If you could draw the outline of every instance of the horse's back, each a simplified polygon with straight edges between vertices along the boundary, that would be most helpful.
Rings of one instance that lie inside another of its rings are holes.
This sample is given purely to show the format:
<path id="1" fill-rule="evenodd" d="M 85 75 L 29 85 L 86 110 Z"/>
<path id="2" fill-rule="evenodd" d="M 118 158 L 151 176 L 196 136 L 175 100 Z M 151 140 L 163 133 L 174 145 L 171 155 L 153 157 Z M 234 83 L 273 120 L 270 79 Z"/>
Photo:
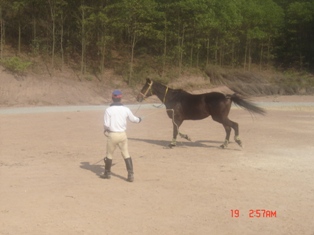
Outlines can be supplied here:
<path id="1" fill-rule="evenodd" d="M 224 106 L 226 101 L 226 97 L 224 94 L 217 92 L 209 92 L 211 93 L 197 94 L 192 94 L 188 93 L 182 94 L 180 101 L 180 104 L 182 108 L 182 113 L 184 117 L 184 119 L 197 120 L 203 119 L 211 115 L 216 112 L 219 107 Z"/>

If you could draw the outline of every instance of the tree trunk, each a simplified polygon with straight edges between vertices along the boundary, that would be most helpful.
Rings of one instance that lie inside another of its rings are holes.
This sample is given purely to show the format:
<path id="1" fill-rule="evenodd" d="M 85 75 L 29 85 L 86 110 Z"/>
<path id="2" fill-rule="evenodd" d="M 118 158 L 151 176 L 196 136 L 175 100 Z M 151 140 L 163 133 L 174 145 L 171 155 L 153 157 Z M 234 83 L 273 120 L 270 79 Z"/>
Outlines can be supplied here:
<path id="1" fill-rule="evenodd" d="M 247 38 L 245 45 L 244 60 L 243 67 L 245 71 L 246 68 L 247 58 L 248 44 L 248 40 Z"/>
<path id="2" fill-rule="evenodd" d="M 179 74 L 180 76 L 182 72 L 183 56 L 183 49 L 184 41 L 184 37 L 185 33 L 183 28 L 181 39 L 179 36 Z"/>
<path id="3" fill-rule="evenodd" d="M 210 44 L 210 40 L 208 37 L 206 45 L 206 51 L 207 49 L 206 54 L 206 66 L 210 65 L 209 64 L 209 59 L 210 47 L 209 49 Z"/>
<path id="4" fill-rule="evenodd" d="M 193 65 L 193 52 L 194 54 L 193 49 L 193 43 L 195 42 L 192 42 L 192 45 L 190 51 L 190 67 L 194 66 Z"/>
<path id="5" fill-rule="evenodd" d="M 64 30 L 64 24 L 63 26 L 64 22 L 63 13 L 61 15 L 61 26 L 60 39 L 60 43 L 61 59 L 61 71 L 63 71 L 64 61 L 64 50 L 63 46 Z"/>
<path id="6" fill-rule="evenodd" d="M 221 43 L 220 48 L 219 53 L 220 51 L 219 56 L 219 64 L 221 67 L 223 63 L 224 51 L 224 45 L 222 44 Z"/>
<path id="7" fill-rule="evenodd" d="M 263 59 L 264 49 L 263 42 L 261 46 L 260 56 L 260 60 L 259 65 L 261 71 L 262 69 L 262 65 Z"/>
<path id="8" fill-rule="evenodd" d="M 249 44 L 248 47 L 249 45 L 248 50 L 248 69 L 250 72 L 251 68 L 251 64 L 252 60 L 251 53 L 251 40 L 249 40 Z"/>
<path id="9" fill-rule="evenodd" d="M 163 51 L 162 66 L 162 70 L 161 77 L 164 77 L 165 69 L 166 65 L 167 49 L 167 21 L 165 18 L 164 29 L 164 46 Z"/>
<path id="10" fill-rule="evenodd" d="M 4 58 L 3 57 L 3 53 L 5 42 L 5 23 L 2 17 L 2 9 L 0 5 L 0 35 L 1 33 L 0 40 L 0 59 Z"/>
<path id="11" fill-rule="evenodd" d="M 100 54 L 101 52 L 100 68 L 101 75 L 103 75 L 104 71 L 105 57 L 105 53 L 106 45 L 103 33 L 102 35 L 102 39 L 101 40 L 102 44 L 100 50 L 101 48 L 101 50 Z"/>
<path id="12" fill-rule="evenodd" d="M 269 69 L 270 54 L 270 37 L 268 38 L 267 49 L 267 69 Z"/>
<path id="13" fill-rule="evenodd" d="M 19 20 L 18 31 L 18 54 L 20 54 L 21 50 L 21 25 Z"/>
<path id="14" fill-rule="evenodd" d="M 200 51 L 199 47 L 197 51 L 196 64 L 196 68 L 200 67 L 199 66 L 199 59 Z"/>
<path id="15" fill-rule="evenodd" d="M 49 0 L 50 9 L 52 22 L 52 43 L 51 60 L 51 66 L 52 72 L 53 74 L 54 66 L 54 62 L 55 46 L 55 11 L 54 13 L 55 9 L 53 8 L 55 8 L 54 4 Z"/>
<path id="16" fill-rule="evenodd" d="M 132 39 L 131 51 L 131 55 L 130 68 L 128 81 L 128 85 L 131 85 L 132 78 L 133 72 L 134 55 L 134 51 L 136 42 L 136 36 L 134 32 Z"/>
<path id="17" fill-rule="evenodd" d="M 235 56 L 235 43 L 232 43 L 232 47 L 231 58 L 231 62 L 232 68 L 234 68 Z"/>
<path id="18" fill-rule="evenodd" d="M 34 54 L 38 52 L 38 47 L 37 42 L 38 44 L 36 37 L 37 37 L 36 26 L 36 20 L 34 15 L 32 20 L 33 22 L 33 38 L 32 42 L 33 46 L 32 50 Z"/>
<path id="19" fill-rule="evenodd" d="M 81 45 L 82 43 L 81 48 L 81 74 L 80 78 L 82 78 L 85 72 L 84 68 L 85 66 L 85 59 L 84 61 L 86 47 L 85 36 L 85 11 L 82 7 L 82 24 L 81 35 L 82 33 L 81 41 Z"/>
<path id="20" fill-rule="evenodd" d="M 215 45 L 216 43 L 215 52 L 215 63 L 217 66 L 218 60 L 218 42 L 219 40 L 217 35 L 216 40 Z"/>

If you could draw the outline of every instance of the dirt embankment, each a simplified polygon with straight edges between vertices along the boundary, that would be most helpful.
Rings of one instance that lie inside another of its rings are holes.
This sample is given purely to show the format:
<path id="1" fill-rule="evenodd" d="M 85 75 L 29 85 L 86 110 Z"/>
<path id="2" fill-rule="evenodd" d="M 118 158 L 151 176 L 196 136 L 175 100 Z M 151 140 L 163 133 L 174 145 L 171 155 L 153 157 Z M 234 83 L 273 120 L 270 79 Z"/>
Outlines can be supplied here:
<path id="1" fill-rule="evenodd" d="M 304 75 L 305 74 L 295 75 L 285 75 L 281 73 L 273 71 L 259 71 L 261 70 L 253 71 L 246 71 L 233 69 L 225 70 L 218 67 L 211 67 L 206 70 L 206 75 L 210 78 L 211 84 L 216 85 L 223 85 L 227 86 L 233 90 L 242 94 L 252 96 L 286 95 L 314 95 L 314 76 L 310 74 Z"/>
<path id="2" fill-rule="evenodd" d="M 134 102 L 134 96 L 131 89 L 127 87 L 125 83 L 121 82 L 113 73 L 109 72 L 104 76 L 104 80 L 100 81 L 95 78 L 90 80 L 84 79 L 79 79 L 75 74 L 65 73 L 59 73 L 52 77 L 48 75 L 27 75 L 22 77 L 18 77 L 6 72 L 3 67 L 0 66 L 0 107 L 21 106 L 42 106 L 75 105 L 97 105 L 110 102 L 111 98 L 110 94 L 113 88 L 123 89 L 124 93 L 124 101 L 126 102 L 132 98 Z"/>
<path id="3" fill-rule="evenodd" d="M 0 65 L 0 107 L 35 106 L 83 105 L 99 105 L 111 103 L 111 93 L 113 89 L 123 89 L 123 103 L 136 103 L 135 98 L 142 85 L 140 84 L 131 88 L 122 79 L 112 71 L 108 71 L 103 75 L 101 79 L 91 76 L 87 78 L 80 79 L 73 71 L 55 72 L 53 77 L 48 74 L 28 74 L 22 77 L 18 77 L 9 73 Z M 279 85 L 271 82 L 275 74 L 246 72 L 234 70 L 224 70 L 215 68 L 207 72 L 207 77 L 197 76 L 182 76 L 178 79 L 171 80 L 168 85 L 173 88 L 181 88 L 193 93 L 200 93 L 214 91 L 219 91 L 225 93 L 231 93 L 235 91 L 242 94 L 250 96 L 287 95 L 298 94 L 305 95 L 314 93 L 314 88 L 310 87 L 294 86 Z"/>

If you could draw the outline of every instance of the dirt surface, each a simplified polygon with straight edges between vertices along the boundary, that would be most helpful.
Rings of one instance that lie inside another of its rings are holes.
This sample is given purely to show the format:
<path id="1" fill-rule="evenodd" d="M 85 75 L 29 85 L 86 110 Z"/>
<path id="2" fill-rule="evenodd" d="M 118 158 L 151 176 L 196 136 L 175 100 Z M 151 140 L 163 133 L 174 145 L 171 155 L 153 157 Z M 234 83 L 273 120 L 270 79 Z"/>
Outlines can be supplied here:
<path id="1" fill-rule="evenodd" d="M 103 134 L 103 106 L 90 110 L 77 108 L 36 112 L 36 108 L 23 112 L 1 109 L 0 122 L 0 235 L 84 234 L 108 234 L 112 235 L 139 234 L 163 235 L 168 234 L 217 234 L 221 235 L 238 234 L 294 234 L 314 235 L 314 227 L 312 215 L 314 214 L 314 148 L 313 144 L 314 118 L 314 109 L 297 103 L 292 106 L 284 105 L 282 97 L 265 97 L 258 100 L 277 103 L 276 106 L 265 107 L 268 111 L 268 115 L 252 117 L 247 111 L 236 108 L 231 109 L 230 118 L 240 124 L 240 136 L 244 145 L 242 149 L 232 141 L 227 149 L 223 150 L 218 147 L 224 139 L 224 128 L 210 119 L 199 121 L 185 121 L 180 130 L 192 137 L 192 143 L 179 138 L 178 147 L 171 149 L 167 148 L 172 132 L 171 120 L 166 117 L 165 110 L 134 105 L 131 109 L 139 116 L 145 117 L 141 124 L 128 124 L 129 149 L 132 156 L 135 170 L 135 181 L 131 183 L 127 182 L 125 165 L 120 153 L 116 151 L 112 168 L 113 176 L 109 181 L 98 177 L 104 171 L 102 159 L 104 157 L 106 138 Z M 295 97 L 289 102 L 314 102 L 314 97 Z"/>

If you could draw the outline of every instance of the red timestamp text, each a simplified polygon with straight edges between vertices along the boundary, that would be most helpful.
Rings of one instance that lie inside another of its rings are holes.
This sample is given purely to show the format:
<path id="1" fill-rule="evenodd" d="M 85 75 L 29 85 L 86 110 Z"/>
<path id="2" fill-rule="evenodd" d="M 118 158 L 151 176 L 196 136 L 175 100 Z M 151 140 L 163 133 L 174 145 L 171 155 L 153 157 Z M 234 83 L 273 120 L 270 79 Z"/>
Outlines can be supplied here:
<path id="1" fill-rule="evenodd" d="M 249 218 L 276 218 L 277 216 L 277 211 L 275 210 L 258 209 L 250 209 L 247 214 Z M 239 209 L 233 209 L 231 210 L 230 210 L 232 219 L 233 218 L 238 218 L 242 215 L 241 214 Z"/>

